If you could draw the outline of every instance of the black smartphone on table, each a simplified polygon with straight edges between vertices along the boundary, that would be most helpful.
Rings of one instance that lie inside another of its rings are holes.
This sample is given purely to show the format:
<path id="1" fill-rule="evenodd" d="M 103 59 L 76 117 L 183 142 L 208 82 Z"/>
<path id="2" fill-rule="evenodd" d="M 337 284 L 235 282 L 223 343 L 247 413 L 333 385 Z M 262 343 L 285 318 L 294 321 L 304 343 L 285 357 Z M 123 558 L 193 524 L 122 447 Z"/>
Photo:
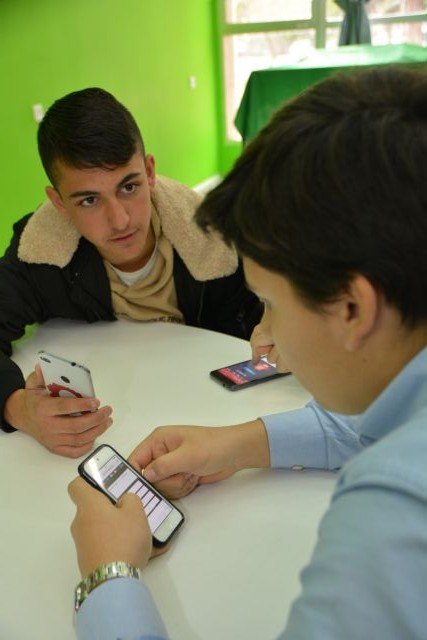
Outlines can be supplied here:
<path id="1" fill-rule="evenodd" d="M 184 514 L 165 498 L 149 483 L 111 446 L 103 444 L 96 449 L 78 465 L 78 473 L 90 484 L 103 493 L 115 504 L 123 494 L 130 492 L 136 494 L 140 499 L 145 511 L 153 538 L 153 545 L 160 547 L 166 545 L 179 528 L 184 523 Z"/>
<path id="2" fill-rule="evenodd" d="M 230 391 L 234 391 L 258 384 L 269 380 L 288 375 L 291 373 L 290 371 L 282 372 L 277 371 L 276 365 L 269 363 L 266 357 L 262 357 L 256 364 L 249 360 L 226 366 L 210 372 L 210 376 L 221 384 Z"/>

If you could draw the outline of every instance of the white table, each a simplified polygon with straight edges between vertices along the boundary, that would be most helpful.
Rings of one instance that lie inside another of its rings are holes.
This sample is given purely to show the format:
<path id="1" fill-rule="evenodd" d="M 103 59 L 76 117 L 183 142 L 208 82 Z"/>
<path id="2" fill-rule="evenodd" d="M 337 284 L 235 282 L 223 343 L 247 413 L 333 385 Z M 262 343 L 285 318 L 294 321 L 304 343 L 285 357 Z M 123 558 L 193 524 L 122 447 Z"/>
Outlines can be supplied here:
<path id="1" fill-rule="evenodd" d="M 154 596 L 173 640 L 256 640 L 274 638 L 284 626 L 290 605 L 299 590 L 298 574 L 309 559 L 316 536 L 317 524 L 329 501 L 335 477 L 327 472 L 265 471 L 248 470 L 225 482 L 200 488 L 179 503 L 187 519 L 170 552 L 149 564 L 144 577 Z M 91 369 L 98 398 L 114 407 L 114 425 L 101 437 L 125 455 L 158 424 L 232 424 L 277 411 L 303 406 L 309 396 L 291 376 L 231 394 L 209 378 L 208 371 L 249 357 L 249 346 L 243 340 L 175 324 L 140 324 L 123 321 L 90 325 L 53 320 L 16 345 L 13 357 L 26 374 L 32 371 L 37 351 L 42 348 L 85 363 Z M 67 495 L 67 483 L 76 475 L 77 461 L 53 455 L 23 433 L 0 434 L 0 529 L 1 553 L 0 600 L 0 638 L 6 640 L 71 640 L 75 637 L 72 624 L 73 589 L 79 578 L 69 527 L 75 509 Z"/>

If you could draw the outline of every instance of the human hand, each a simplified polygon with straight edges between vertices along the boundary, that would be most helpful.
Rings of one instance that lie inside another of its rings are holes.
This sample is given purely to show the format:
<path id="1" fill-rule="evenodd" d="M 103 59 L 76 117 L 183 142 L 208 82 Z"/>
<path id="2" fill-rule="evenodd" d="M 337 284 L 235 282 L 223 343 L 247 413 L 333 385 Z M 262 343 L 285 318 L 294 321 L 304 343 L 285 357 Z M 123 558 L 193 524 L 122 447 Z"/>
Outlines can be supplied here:
<path id="1" fill-rule="evenodd" d="M 134 494 L 125 494 L 114 506 L 106 496 L 92 487 L 81 478 L 75 478 L 68 487 L 69 495 L 77 507 L 77 511 L 71 526 L 71 531 L 76 548 L 79 567 L 83 577 L 94 571 L 99 565 L 117 561 L 124 561 L 135 567 L 144 568 L 153 552 L 152 538 L 147 519 L 140 499 Z M 160 553 L 156 550 L 155 554 Z"/>
<path id="2" fill-rule="evenodd" d="M 271 336 L 269 336 L 262 330 L 262 322 L 254 327 L 250 340 L 252 355 L 252 360 L 254 364 L 257 364 L 262 356 L 266 356 L 269 363 L 277 365 L 277 370 L 279 372 L 285 372 L 289 371 L 286 366 L 278 365 L 277 364 L 279 356 L 276 346 L 271 342 Z"/>
<path id="3" fill-rule="evenodd" d="M 5 404 L 4 417 L 6 421 L 14 427 L 29 434 L 49 450 L 57 454 L 74 458 L 80 457 L 92 449 L 95 439 L 111 426 L 112 422 L 111 415 L 112 411 L 111 407 L 106 406 L 99 408 L 100 403 L 98 399 L 92 398 L 77 398 L 51 397 L 45 387 L 41 369 L 37 363 L 35 370 L 27 379 L 25 389 L 20 389 L 11 394 Z M 73 416 L 69 414 L 80 413 L 83 415 Z"/>
<path id="4" fill-rule="evenodd" d="M 177 426 L 159 427 L 134 449 L 128 460 L 136 468 L 143 471 L 144 477 L 155 485 L 162 494 L 175 499 L 189 494 L 197 485 L 211 483 L 226 479 L 237 471 L 244 468 L 269 466 L 269 451 L 265 427 L 260 419 L 243 424 L 226 427 Z"/>

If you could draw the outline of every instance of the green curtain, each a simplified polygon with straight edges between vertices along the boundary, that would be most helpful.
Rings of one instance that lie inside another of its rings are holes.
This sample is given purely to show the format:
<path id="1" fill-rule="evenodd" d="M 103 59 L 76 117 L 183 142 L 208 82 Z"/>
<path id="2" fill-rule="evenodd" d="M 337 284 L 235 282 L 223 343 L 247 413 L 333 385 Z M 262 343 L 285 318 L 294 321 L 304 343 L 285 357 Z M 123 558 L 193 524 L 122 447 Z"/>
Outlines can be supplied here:
<path id="1" fill-rule="evenodd" d="M 340 34 L 339 45 L 366 44 L 371 44 L 370 26 L 365 4 L 368 0 L 335 0 L 335 2 L 344 12 L 344 16 Z"/>

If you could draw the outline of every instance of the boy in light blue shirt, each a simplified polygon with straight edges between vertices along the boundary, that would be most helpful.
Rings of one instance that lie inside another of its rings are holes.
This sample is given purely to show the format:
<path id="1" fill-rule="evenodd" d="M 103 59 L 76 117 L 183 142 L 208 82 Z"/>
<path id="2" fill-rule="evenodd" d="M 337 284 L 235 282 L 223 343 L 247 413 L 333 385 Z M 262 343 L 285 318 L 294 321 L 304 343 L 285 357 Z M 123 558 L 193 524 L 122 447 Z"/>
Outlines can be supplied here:
<path id="1" fill-rule="evenodd" d="M 322 468 L 342 468 L 330 506 L 321 523 L 313 557 L 301 575 L 302 589 L 280 636 L 285 640 L 367 640 L 411 640 L 427 638 L 427 161 L 427 74 L 390 67 L 328 78 L 283 107 L 244 152 L 229 175 L 207 198 L 196 215 L 202 229 L 215 229 L 242 254 L 247 284 L 266 305 L 255 347 L 273 351 L 279 367 L 287 366 L 316 399 L 304 409 L 229 427 L 165 427 L 157 430 L 138 446 L 130 458 L 160 490 L 178 498 L 199 484 L 219 481 L 244 468 L 304 466 Z M 146 566 L 151 553 L 151 536 L 139 500 L 126 495 L 119 509 L 79 479 L 70 484 L 70 493 L 78 509 L 72 528 L 83 578 L 109 563 L 124 562 L 129 568 Z M 79 638 L 164 638 L 168 636 L 146 586 L 123 571 L 122 577 L 97 584 L 78 606 L 76 629 Z M 156 457 L 152 452 L 162 448 L 170 453 Z"/>

